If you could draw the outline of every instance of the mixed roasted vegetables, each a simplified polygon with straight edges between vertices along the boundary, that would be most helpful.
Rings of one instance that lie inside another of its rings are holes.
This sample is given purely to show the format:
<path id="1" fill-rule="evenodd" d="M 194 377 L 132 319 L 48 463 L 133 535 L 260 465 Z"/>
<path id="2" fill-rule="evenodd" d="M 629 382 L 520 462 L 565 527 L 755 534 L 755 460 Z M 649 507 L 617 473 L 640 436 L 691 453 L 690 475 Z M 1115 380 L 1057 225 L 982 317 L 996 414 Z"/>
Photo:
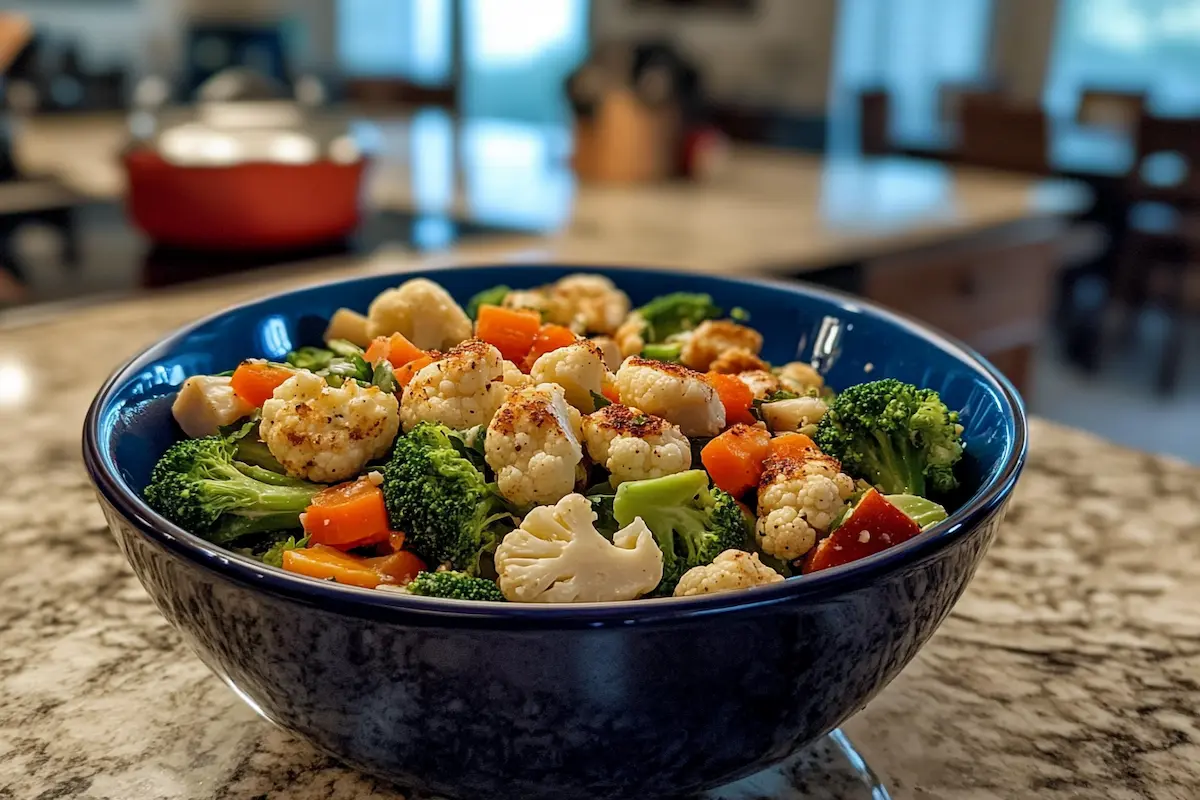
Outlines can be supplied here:
<path id="1" fill-rule="evenodd" d="M 772 365 L 760 358 L 763 340 L 740 308 L 726 313 L 707 295 L 675 292 L 632 310 L 628 296 L 602 276 L 580 274 L 532 290 L 497 286 L 472 298 L 465 310 L 435 282 L 416 278 L 377 296 L 366 315 L 342 308 L 330 320 L 323 346 L 295 349 L 279 364 L 250 358 L 225 375 L 190 377 L 180 389 L 172 410 L 186 436 L 159 459 L 143 495 L 156 512 L 198 536 L 294 573 L 350 585 L 462 600 L 563 603 L 695 595 L 752 588 L 854 561 L 900 543 L 947 516 L 939 501 L 957 488 L 955 468 L 963 453 L 962 426 L 934 391 L 885 378 L 833 392 L 807 363 Z"/>

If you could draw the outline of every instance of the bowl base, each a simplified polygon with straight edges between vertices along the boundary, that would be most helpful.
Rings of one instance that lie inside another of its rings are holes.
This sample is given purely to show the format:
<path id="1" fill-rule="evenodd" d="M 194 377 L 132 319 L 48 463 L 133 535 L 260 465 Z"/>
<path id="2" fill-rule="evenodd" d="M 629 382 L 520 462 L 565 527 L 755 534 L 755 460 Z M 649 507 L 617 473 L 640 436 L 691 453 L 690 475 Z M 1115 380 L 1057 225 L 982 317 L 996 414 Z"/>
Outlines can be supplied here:
<path id="1" fill-rule="evenodd" d="M 690 797 L 686 800 L 826 800 L 889 800 L 890 795 L 885 787 L 841 730 L 836 730 L 811 745 L 798 751 L 780 764 L 731 784 Z"/>

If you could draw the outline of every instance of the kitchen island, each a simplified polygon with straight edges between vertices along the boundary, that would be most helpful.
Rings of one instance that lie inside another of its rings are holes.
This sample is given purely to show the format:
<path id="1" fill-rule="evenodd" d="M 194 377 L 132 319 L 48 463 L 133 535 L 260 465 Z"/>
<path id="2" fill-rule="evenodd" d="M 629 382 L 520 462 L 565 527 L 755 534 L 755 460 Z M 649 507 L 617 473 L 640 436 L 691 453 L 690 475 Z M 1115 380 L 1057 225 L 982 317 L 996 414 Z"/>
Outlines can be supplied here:
<path id="1" fill-rule="evenodd" d="M 902 675 L 843 728 L 894 798 L 981 800 L 1039 798 L 1195 798 L 1200 790 L 1200 470 L 1116 447 L 1090 436 L 1035 420 L 1029 465 L 996 543 L 954 612 Z M 175 327 L 238 301 L 319 278 L 412 268 L 414 260 L 384 253 L 363 263 L 338 263 L 299 278 L 293 273 L 238 283 L 190 287 L 88 308 L 62 310 L 0 332 L 0 421 L 7 434 L 0 464 L 0 791 L 0 798 L 149 800 L 284 799 L 391 800 L 402 794 L 345 768 L 260 719 L 198 661 L 157 613 L 111 539 L 82 466 L 78 443 L 85 408 L 103 379 L 118 363 Z M 822 791 L 821 774 L 798 774 L 792 797 L 849 798 Z M 457 254 L 453 260 L 546 258 L 546 252 Z"/>

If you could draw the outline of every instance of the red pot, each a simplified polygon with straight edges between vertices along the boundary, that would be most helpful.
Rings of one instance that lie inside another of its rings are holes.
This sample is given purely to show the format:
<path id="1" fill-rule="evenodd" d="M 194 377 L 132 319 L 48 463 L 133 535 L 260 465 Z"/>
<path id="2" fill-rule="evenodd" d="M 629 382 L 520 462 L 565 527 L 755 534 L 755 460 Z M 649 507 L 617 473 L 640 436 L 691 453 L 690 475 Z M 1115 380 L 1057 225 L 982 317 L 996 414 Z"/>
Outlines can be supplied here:
<path id="1" fill-rule="evenodd" d="M 224 166 L 172 164 L 152 148 L 134 148 L 123 157 L 128 179 L 127 209 L 133 223 L 149 237 L 162 244 L 201 249 L 224 250 L 246 249 L 267 250 L 306 247 L 346 237 L 357 227 L 360 215 L 360 193 L 366 161 L 362 159 L 345 164 L 322 159 L 308 164 L 246 163 Z"/>

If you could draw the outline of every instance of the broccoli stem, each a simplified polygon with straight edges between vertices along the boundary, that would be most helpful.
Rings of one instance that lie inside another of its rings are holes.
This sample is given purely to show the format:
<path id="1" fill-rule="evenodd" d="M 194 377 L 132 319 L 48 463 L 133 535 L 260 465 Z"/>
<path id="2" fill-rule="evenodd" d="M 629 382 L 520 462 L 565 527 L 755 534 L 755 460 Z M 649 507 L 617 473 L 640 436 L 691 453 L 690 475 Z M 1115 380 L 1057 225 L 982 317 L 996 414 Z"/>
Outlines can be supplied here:
<path id="1" fill-rule="evenodd" d="M 667 362 L 678 362 L 681 356 L 682 348 L 680 344 L 656 344 L 652 343 L 644 345 L 641 355 L 644 358 Z"/>

